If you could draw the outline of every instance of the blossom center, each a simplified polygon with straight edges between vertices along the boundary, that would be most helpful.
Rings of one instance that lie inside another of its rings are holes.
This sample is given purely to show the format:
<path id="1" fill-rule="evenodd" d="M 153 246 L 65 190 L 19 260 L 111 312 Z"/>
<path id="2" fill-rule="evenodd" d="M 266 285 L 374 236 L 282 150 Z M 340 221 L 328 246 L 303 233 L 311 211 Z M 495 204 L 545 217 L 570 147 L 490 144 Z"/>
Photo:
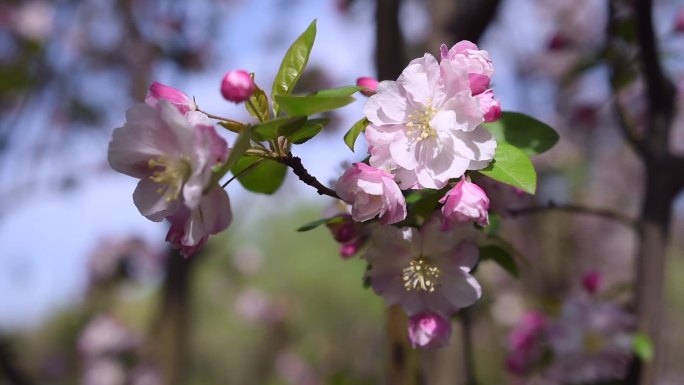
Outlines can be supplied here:
<path id="1" fill-rule="evenodd" d="M 186 156 L 182 156 L 176 159 L 161 155 L 158 159 L 149 159 L 148 166 L 155 170 L 149 179 L 163 186 L 156 191 L 163 195 L 166 201 L 171 201 L 177 199 L 184 183 L 191 176 L 192 166 L 190 159 Z"/>
<path id="2" fill-rule="evenodd" d="M 430 138 L 437 138 L 437 133 L 430 123 L 437 111 L 431 104 L 423 111 L 418 111 L 408 116 L 408 123 L 406 123 L 406 127 L 408 127 L 408 134 L 411 135 L 415 133 L 417 134 L 416 140 L 421 141 Z"/>
<path id="3" fill-rule="evenodd" d="M 419 291 L 434 292 L 435 288 L 439 285 L 438 279 L 440 275 L 440 271 L 438 267 L 434 266 L 427 258 L 421 256 L 418 258 L 410 261 L 409 266 L 402 270 L 402 278 L 404 282 L 404 286 L 407 291 L 415 290 Z"/>
<path id="4" fill-rule="evenodd" d="M 589 353 L 596 353 L 600 351 L 603 347 L 604 343 L 604 339 L 601 335 L 596 332 L 588 332 L 584 334 L 582 341 L 582 345 L 584 350 Z"/>

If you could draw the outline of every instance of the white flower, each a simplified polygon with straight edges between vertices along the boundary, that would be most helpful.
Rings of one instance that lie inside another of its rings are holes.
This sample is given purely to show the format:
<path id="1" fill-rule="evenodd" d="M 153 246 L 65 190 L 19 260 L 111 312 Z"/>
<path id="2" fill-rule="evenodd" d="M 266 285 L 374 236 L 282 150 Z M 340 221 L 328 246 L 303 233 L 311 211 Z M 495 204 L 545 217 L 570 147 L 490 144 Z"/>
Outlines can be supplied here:
<path id="1" fill-rule="evenodd" d="M 470 241 L 478 232 L 470 224 L 459 227 L 455 231 L 441 232 L 439 218 L 433 218 L 419 229 L 408 227 L 398 228 L 391 226 L 380 226 L 372 232 L 368 248 L 363 256 L 372 266 L 367 275 L 375 292 L 384 297 L 387 305 L 400 304 L 409 315 L 414 315 L 424 312 L 433 312 L 447 317 L 460 309 L 471 305 L 482 295 L 479 283 L 469 273 L 478 260 L 478 248 Z"/>

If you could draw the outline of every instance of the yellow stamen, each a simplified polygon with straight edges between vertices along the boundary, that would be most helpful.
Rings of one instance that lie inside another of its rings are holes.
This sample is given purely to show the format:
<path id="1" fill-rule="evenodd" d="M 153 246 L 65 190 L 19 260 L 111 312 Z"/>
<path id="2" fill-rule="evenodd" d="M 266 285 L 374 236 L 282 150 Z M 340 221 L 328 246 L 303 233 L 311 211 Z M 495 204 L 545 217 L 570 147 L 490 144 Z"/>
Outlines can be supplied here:
<path id="1" fill-rule="evenodd" d="M 192 165 L 190 159 L 186 156 L 175 159 L 165 156 L 161 156 L 156 159 L 150 159 L 148 162 L 148 167 L 155 170 L 150 177 L 151 180 L 161 185 L 157 192 L 164 195 L 165 200 L 170 201 L 177 199 L 184 184 L 190 176 L 192 171 Z"/>
<path id="2" fill-rule="evenodd" d="M 402 278 L 404 282 L 404 286 L 407 291 L 416 290 L 421 291 L 434 292 L 435 288 L 439 286 L 438 279 L 440 275 L 440 271 L 438 267 L 432 265 L 430 261 L 422 256 L 414 260 L 410 261 L 409 266 L 403 269 Z"/>
<path id="3" fill-rule="evenodd" d="M 437 110 L 430 105 L 425 109 L 427 110 L 419 112 L 416 114 L 411 114 L 407 117 L 409 121 L 404 125 L 409 129 L 408 134 L 418 133 L 415 141 L 421 141 L 430 138 L 436 138 L 437 134 L 434 128 L 430 124 Z"/>

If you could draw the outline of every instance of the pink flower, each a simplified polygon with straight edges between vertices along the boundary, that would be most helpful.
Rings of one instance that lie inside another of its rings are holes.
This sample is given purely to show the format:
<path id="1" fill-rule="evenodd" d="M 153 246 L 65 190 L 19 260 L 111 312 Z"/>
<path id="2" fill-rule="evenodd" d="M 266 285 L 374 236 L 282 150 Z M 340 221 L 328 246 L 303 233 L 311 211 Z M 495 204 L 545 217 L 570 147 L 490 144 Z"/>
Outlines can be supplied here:
<path id="1" fill-rule="evenodd" d="M 371 167 L 363 163 L 356 163 L 339 178 L 336 186 L 336 190 L 341 199 L 352 205 L 352 218 L 358 222 L 366 221 L 380 214 L 381 224 L 391 224 L 403 220 L 406 216 L 406 205 L 404 196 L 390 174 L 382 170 Z"/>
<path id="2" fill-rule="evenodd" d="M 174 214 L 166 218 L 172 223 L 165 240 L 171 243 L 174 248 L 178 249 L 181 254 L 186 257 L 193 255 L 201 249 L 206 242 L 209 236 L 217 233 L 227 228 L 232 220 L 232 214 L 229 199 L 227 193 L 218 184 L 203 195 L 198 206 L 192 210 L 187 207 L 183 207 Z"/>
<path id="3" fill-rule="evenodd" d="M 79 337 L 78 342 L 78 348 L 80 353 L 87 358 L 95 358 L 112 354 L 118 354 L 135 349 L 141 340 L 115 318 L 107 315 L 100 315 L 89 322 Z"/>
<path id="4" fill-rule="evenodd" d="M 464 40 L 454 45 L 451 49 L 447 49 L 447 46 L 443 44 L 440 48 L 442 60 L 448 62 L 450 66 L 464 69 L 467 74 L 471 91 L 473 95 L 477 95 L 483 92 L 489 88 L 491 78 L 494 72 L 494 69 L 487 51 L 481 50 L 474 43 Z"/>
<path id="5" fill-rule="evenodd" d="M 221 85 L 221 93 L 226 100 L 236 103 L 244 102 L 251 96 L 255 89 L 255 85 L 253 80 L 248 72 L 243 70 L 236 70 L 232 71 L 228 71 L 224 76 Z"/>
<path id="6" fill-rule="evenodd" d="M 496 142 L 490 133 L 480 125 L 484 120 L 479 100 L 471 95 L 467 70 L 445 60 L 440 65 L 433 56 L 427 54 L 422 58 L 413 60 L 396 81 L 384 81 L 379 83 L 377 93 L 369 98 L 364 107 L 364 112 L 370 123 L 365 132 L 371 156 L 369 161 L 371 166 L 387 170 L 393 173 L 402 189 L 417 188 L 443 188 L 451 178 L 461 177 L 466 170 L 485 168 L 493 158 L 496 146 Z"/>
<path id="7" fill-rule="evenodd" d="M 449 316 L 459 309 L 472 305 L 481 295 L 480 285 L 469 273 L 478 260 L 478 249 L 471 241 L 479 232 L 471 226 L 462 226 L 450 232 L 440 231 L 440 218 L 433 218 L 418 229 L 411 227 L 380 226 L 372 232 L 367 249 L 362 256 L 372 266 L 367 273 L 373 290 L 384 298 L 387 305 L 400 304 L 409 316 L 426 312 L 430 312 Z"/>
<path id="8" fill-rule="evenodd" d="M 585 274 L 582 278 L 582 285 L 585 290 L 590 294 L 596 294 L 599 289 L 601 285 L 602 279 L 602 274 L 596 271 L 592 271 Z"/>
<path id="9" fill-rule="evenodd" d="M 377 88 L 379 83 L 377 79 L 370 77 L 359 77 L 356 82 L 357 86 L 362 87 L 361 93 L 366 96 L 372 96 L 377 92 Z"/>
<path id="10" fill-rule="evenodd" d="M 684 7 L 680 7 L 676 15 L 674 29 L 675 31 L 680 33 L 684 32 Z"/>
<path id="11" fill-rule="evenodd" d="M 442 211 L 445 219 L 443 229 L 452 229 L 454 225 L 474 221 L 482 226 L 487 226 L 489 222 L 488 216 L 489 200 L 485 192 L 477 185 L 462 178 L 439 202 L 444 204 Z"/>
<path id="12" fill-rule="evenodd" d="M 480 108 L 482 112 L 485 122 L 493 122 L 499 119 L 502 115 L 502 113 L 499 100 L 494 96 L 493 90 L 490 89 L 478 95 L 477 96 L 479 103 Z"/>
<path id="13" fill-rule="evenodd" d="M 512 373 L 518 375 L 523 375 L 527 374 L 538 364 L 541 359 L 547 344 L 546 337 L 546 329 L 548 322 L 545 316 L 539 312 L 531 311 L 524 314 L 519 324 L 512 330 L 508 336 L 508 343 L 510 351 L 506 361 L 507 369 Z"/>
<path id="14" fill-rule="evenodd" d="M 605 380 L 621 379 L 625 377 L 628 365 L 632 356 L 633 335 L 636 325 L 635 318 L 613 303 L 594 300 L 570 300 L 564 304 L 561 316 L 548 328 L 548 336 L 554 359 L 545 374 L 548 378 L 563 383 L 593 383 Z"/>
<path id="15" fill-rule="evenodd" d="M 205 115 L 194 110 L 184 116 L 168 101 L 161 99 L 155 108 L 140 103 L 128 111 L 125 125 L 114 130 L 108 153 L 109 163 L 114 170 L 141 179 L 133 195 L 134 202 L 141 214 L 153 221 L 159 221 L 174 214 L 184 205 L 191 210 L 196 209 L 211 178 L 213 167 L 224 162 L 227 156 L 227 144 L 215 131 Z"/>
<path id="16" fill-rule="evenodd" d="M 434 313 L 425 313 L 412 316 L 409 320 L 408 333 L 409 339 L 413 348 L 435 348 L 442 347 L 448 344 L 451 334 L 451 323 L 449 319 Z"/>
<path id="17" fill-rule="evenodd" d="M 157 82 L 153 82 L 149 89 L 145 99 L 146 104 L 155 108 L 160 100 L 166 100 L 176 107 L 182 114 L 186 114 L 197 109 L 196 103 L 184 93 L 174 88 Z"/>

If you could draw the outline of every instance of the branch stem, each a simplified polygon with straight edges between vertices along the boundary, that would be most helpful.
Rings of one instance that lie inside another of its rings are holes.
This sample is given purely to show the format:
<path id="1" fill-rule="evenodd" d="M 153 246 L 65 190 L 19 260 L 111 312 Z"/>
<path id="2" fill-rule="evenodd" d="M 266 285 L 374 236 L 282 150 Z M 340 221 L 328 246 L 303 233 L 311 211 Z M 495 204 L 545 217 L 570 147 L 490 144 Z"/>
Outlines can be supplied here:
<path id="1" fill-rule="evenodd" d="M 547 206 L 536 206 L 514 209 L 508 209 L 507 212 L 514 218 L 520 216 L 538 214 L 553 211 L 557 211 L 578 214 L 590 215 L 599 217 L 617 222 L 637 231 L 639 228 L 639 223 L 635 220 L 623 214 L 607 210 L 587 207 L 571 204 L 567 204 L 559 205 L 551 201 Z"/>
<path id="2" fill-rule="evenodd" d="M 310 174 L 303 165 L 300 158 L 295 156 L 288 152 L 285 156 L 275 159 L 291 168 L 301 181 L 310 186 L 315 188 L 319 195 L 326 195 L 336 199 L 340 199 L 336 192 L 318 181 L 315 177 Z"/>

